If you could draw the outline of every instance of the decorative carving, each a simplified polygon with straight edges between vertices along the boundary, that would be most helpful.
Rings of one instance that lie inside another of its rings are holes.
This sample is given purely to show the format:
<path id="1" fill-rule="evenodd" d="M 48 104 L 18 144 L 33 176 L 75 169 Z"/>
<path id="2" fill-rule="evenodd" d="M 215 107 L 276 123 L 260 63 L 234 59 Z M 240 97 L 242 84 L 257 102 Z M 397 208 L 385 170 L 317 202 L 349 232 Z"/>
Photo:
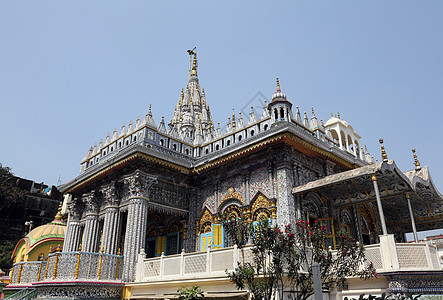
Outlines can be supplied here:
<path id="1" fill-rule="evenodd" d="M 82 199 L 86 206 L 86 208 L 85 210 L 87 214 L 97 214 L 99 210 L 99 204 L 98 204 L 101 197 L 101 195 L 98 191 L 94 190 L 92 190 L 92 191 L 86 194 L 83 194 Z"/>
<path id="2" fill-rule="evenodd" d="M 103 197 L 105 202 L 105 206 L 118 206 L 120 201 L 121 195 L 121 191 L 117 186 L 115 181 L 107 185 L 103 186 L 100 190 L 103 195 Z"/>
<path id="3" fill-rule="evenodd" d="M 229 199 L 236 199 L 240 200 L 242 204 L 244 204 L 244 200 L 242 195 L 239 193 L 235 191 L 233 187 L 230 187 L 227 192 L 225 196 L 222 199 L 219 206 L 221 206 L 223 202 Z"/>
<path id="4" fill-rule="evenodd" d="M 202 224 L 207 221 L 208 221 L 212 222 L 213 220 L 212 214 L 211 214 L 207 208 L 205 208 L 205 210 L 201 218 L 200 219 L 200 224 Z"/>
<path id="5" fill-rule="evenodd" d="M 261 194 L 258 194 L 258 195 L 252 203 L 251 207 L 252 207 L 251 211 L 254 213 L 258 208 L 268 208 L 269 206 L 269 201 L 266 197 Z"/>
<path id="6" fill-rule="evenodd" d="M 144 197 L 148 199 L 151 186 L 155 183 L 157 183 L 157 179 L 149 176 L 141 171 L 137 170 L 137 171 L 130 175 L 125 177 L 124 181 L 126 188 L 126 197 Z"/>

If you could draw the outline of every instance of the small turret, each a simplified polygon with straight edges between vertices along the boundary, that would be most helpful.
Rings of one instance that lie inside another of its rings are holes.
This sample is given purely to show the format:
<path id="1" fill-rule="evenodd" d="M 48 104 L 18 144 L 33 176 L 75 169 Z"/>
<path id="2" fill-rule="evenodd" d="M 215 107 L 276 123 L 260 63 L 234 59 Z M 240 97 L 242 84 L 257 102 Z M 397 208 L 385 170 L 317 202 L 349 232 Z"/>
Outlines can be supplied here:
<path id="1" fill-rule="evenodd" d="M 281 90 L 279 80 L 277 77 L 277 91 L 273 94 L 271 103 L 267 106 L 271 114 L 271 122 L 273 123 L 283 121 L 289 122 L 291 120 L 292 110 L 292 104 L 288 101 L 286 96 Z"/>
<path id="2" fill-rule="evenodd" d="M 257 119 L 253 106 L 251 106 L 251 111 L 249 115 L 249 117 L 248 124 L 252 124 L 258 121 L 257 120 Z"/>

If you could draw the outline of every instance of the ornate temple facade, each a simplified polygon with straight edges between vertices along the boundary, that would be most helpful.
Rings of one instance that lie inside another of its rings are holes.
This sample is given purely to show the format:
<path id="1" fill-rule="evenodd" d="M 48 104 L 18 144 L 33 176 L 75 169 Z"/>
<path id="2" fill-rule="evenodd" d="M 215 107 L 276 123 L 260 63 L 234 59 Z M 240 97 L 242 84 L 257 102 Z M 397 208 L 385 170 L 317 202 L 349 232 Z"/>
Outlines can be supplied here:
<path id="1" fill-rule="evenodd" d="M 376 163 L 360 142 L 360 137 L 349 124 L 338 116 L 333 116 L 325 123 L 318 120 L 313 109 L 310 117 L 301 113 L 298 106 L 294 107 L 283 92 L 277 78 L 277 88 L 268 104 L 266 100 L 260 113 L 252 107 L 248 116 L 232 114 L 224 131 L 219 124 L 214 126 L 211 111 L 197 74 L 197 53 L 190 50 L 190 65 L 187 87 L 181 91 L 170 122 L 166 125 L 164 117 L 157 126 L 150 108 L 145 117 L 123 126 L 89 149 L 81 163 L 81 175 L 59 187 L 66 196 L 69 214 L 63 253 L 102 253 L 113 259 L 115 280 L 122 280 L 126 285 L 126 298 L 150 298 L 176 291 L 185 281 L 202 283 L 208 291 L 235 291 L 224 273 L 235 265 L 238 254 L 224 234 L 218 213 L 229 212 L 238 216 L 245 215 L 252 223 L 264 217 L 277 225 L 294 224 L 296 219 L 321 219 L 332 231 L 346 230 L 358 240 L 368 245 L 374 244 L 368 254 L 380 271 L 390 272 L 406 266 L 398 263 L 402 259 L 422 255 L 426 257 L 419 270 L 440 270 L 441 266 L 435 251 L 428 247 L 409 248 L 397 251 L 395 243 L 405 242 L 405 232 L 443 227 L 443 197 L 434 187 L 426 166 L 422 168 L 416 159 L 416 169 L 403 173 L 384 152 L 383 161 Z M 386 276 L 375 284 L 377 293 L 386 290 L 389 282 L 409 280 Z M 327 241 L 328 246 L 336 247 L 333 233 Z M 397 255 L 383 255 L 387 247 Z M 121 254 L 122 264 L 115 261 Z M 414 263 L 407 267 L 413 271 Z"/>

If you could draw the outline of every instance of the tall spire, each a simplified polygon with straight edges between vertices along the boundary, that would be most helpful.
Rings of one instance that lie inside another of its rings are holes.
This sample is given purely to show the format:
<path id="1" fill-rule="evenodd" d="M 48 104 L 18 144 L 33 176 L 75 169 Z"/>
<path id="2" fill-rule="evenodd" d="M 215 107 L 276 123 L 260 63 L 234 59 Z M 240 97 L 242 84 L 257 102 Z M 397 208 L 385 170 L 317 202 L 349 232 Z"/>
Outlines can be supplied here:
<path id="1" fill-rule="evenodd" d="M 387 162 L 388 161 L 388 157 L 386 153 L 385 148 L 383 144 L 383 139 L 381 138 L 380 137 L 379 141 L 381 145 L 381 150 L 382 158 L 383 162 Z"/>
<path id="2" fill-rule="evenodd" d="M 412 149 L 414 160 L 414 164 L 416 168 L 415 167 L 416 171 L 417 171 L 421 169 L 420 162 L 419 162 L 417 157 L 415 148 Z"/>
<path id="3" fill-rule="evenodd" d="M 279 78 L 277 76 L 276 80 L 277 84 L 277 92 L 281 92 L 281 90 L 279 82 Z"/>
<path id="4" fill-rule="evenodd" d="M 193 52 L 194 56 L 192 68 L 191 75 L 197 75 L 197 55 L 196 51 Z"/>

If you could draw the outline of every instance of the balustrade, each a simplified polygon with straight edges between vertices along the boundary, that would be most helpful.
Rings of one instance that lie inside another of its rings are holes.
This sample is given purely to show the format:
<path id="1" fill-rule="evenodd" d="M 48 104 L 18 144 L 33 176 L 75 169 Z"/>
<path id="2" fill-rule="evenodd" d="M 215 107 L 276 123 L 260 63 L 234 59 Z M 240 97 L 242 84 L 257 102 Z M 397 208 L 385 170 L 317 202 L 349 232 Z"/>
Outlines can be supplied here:
<path id="1" fill-rule="evenodd" d="M 77 251 L 75 252 L 60 252 L 49 254 L 47 261 L 29 262 L 23 262 L 15 263 L 11 275 L 11 281 L 10 285 L 29 285 L 36 282 L 47 282 L 73 280 L 110 281 L 121 281 L 121 272 L 122 256 L 100 253 L 94 253 Z"/>

